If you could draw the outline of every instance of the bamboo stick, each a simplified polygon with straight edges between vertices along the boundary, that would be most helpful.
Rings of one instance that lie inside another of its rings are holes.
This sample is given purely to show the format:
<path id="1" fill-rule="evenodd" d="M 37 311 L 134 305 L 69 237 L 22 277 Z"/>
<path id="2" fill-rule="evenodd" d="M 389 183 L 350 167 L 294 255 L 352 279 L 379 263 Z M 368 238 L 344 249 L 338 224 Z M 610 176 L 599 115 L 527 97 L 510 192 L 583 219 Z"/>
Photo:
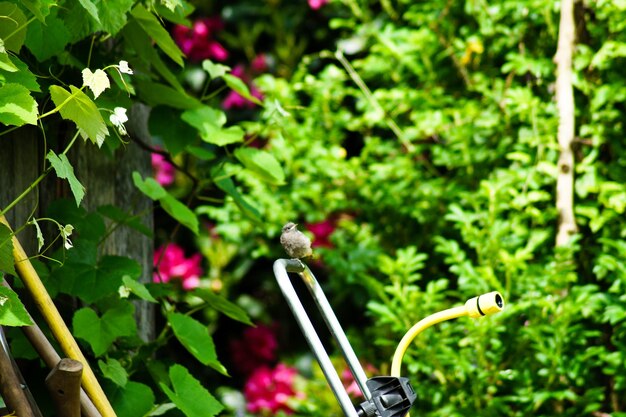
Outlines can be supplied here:
<path id="1" fill-rule="evenodd" d="M 16 236 L 12 236 L 13 252 L 16 270 L 32 297 L 34 301 L 66 356 L 70 358 L 81 362 L 84 366 L 82 378 L 82 385 L 96 407 L 103 417 L 116 417 L 115 413 L 91 368 L 56 307 Z M 0 222 L 11 228 L 3 214 L 0 218 Z"/>

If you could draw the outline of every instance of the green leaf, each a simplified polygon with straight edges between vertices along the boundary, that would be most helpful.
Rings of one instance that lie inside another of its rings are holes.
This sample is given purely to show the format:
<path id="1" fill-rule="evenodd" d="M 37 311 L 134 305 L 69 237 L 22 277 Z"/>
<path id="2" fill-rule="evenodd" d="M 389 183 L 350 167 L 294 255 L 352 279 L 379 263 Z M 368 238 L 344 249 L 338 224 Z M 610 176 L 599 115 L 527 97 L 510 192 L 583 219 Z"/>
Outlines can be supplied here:
<path id="1" fill-rule="evenodd" d="M 17 72 L 18 70 L 17 66 L 12 62 L 7 52 L 0 52 L 0 71 L 13 72 Z"/>
<path id="2" fill-rule="evenodd" d="M 126 386 L 128 382 L 128 373 L 124 368 L 119 361 L 113 358 L 107 358 L 106 362 L 99 360 L 98 365 L 104 376 L 122 388 Z"/>
<path id="3" fill-rule="evenodd" d="M 228 73 L 231 69 L 230 67 L 220 64 L 214 63 L 209 60 L 204 60 L 202 63 L 202 68 L 209 73 L 211 79 L 219 78 Z"/>
<path id="4" fill-rule="evenodd" d="M 162 208 L 172 217 L 197 235 L 199 232 L 199 223 L 197 217 L 194 212 L 181 202 L 170 194 L 168 192 L 165 197 L 160 199 Z"/>
<path id="5" fill-rule="evenodd" d="M 179 91 L 175 89 L 159 83 L 144 81 L 138 79 L 136 82 L 138 94 L 148 104 L 153 106 L 162 105 L 184 110 L 196 108 L 202 106 L 202 102 L 184 92 Z"/>
<path id="6" fill-rule="evenodd" d="M 258 105 L 262 105 L 262 102 L 257 98 L 251 95 L 248 87 L 243 80 L 231 74 L 226 74 L 222 77 L 228 86 L 243 97 L 254 103 Z"/>
<path id="7" fill-rule="evenodd" d="M 108 135 L 108 130 L 104 121 L 95 103 L 85 94 L 79 89 L 72 85 L 70 87 L 71 93 L 59 86 L 53 85 L 50 88 L 50 94 L 55 105 L 60 108 L 61 116 L 65 119 L 73 121 L 77 126 L 82 137 L 86 140 L 87 138 L 99 146 L 103 145 L 105 137 Z"/>
<path id="8" fill-rule="evenodd" d="M 227 371 L 217 358 L 214 342 L 208 331 L 207 327 L 193 318 L 183 314 L 177 313 L 168 313 L 167 318 L 177 339 L 192 355 L 202 363 L 211 367 L 224 375 L 228 376 Z"/>
<path id="9" fill-rule="evenodd" d="M 149 124 L 149 130 L 152 136 L 163 141 L 165 146 L 172 156 L 176 156 L 186 149 L 190 145 L 197 142 L 197 133 L 190 125 L 182 121 L 180 112 L 165 106 L 157 106 L 150 111 Z"/>
<path id="10" fill-rule="evenodd" d="M 55 15 L 51 15 L 46 18 L 46 22 L 35 21 L 30 23 L 25 42 L 26 47 L 31 51 L 38 61 L 42 62 L 63 52 L 66 46 L 70 41 L 71 35 L 64 22 Z"/>
<path id="11" fill-rule="evenodd" d="M 168 402 L 169 403 L 160 404 L 157 406 L 147 414 L 146 413 L 146 417 L 159 416 L 163 415 L 169 411 L 169 410 L 176 409 L 176 405 L 174 403 Z"/>
<path id="12" fill-rule="evenodd" d="M 149 386 L 139 383 L 130 380 L 123 388 L 118 386 L 111 390 L 110 395 L 107 390 L 108 396 L 117 416 L 118 417 L 133 417 L 144 416 L 148 414 L 154 406 L 155 400 L 154 394 Z"/>
<path id="13" fill-rule="evenodd" d="M 209 306 L 235 320 L 248 325 L 253 325 L 245 310 L 223 297 L 205 289 L 195 289 L 192 294 L 207 302 Z"/>
<path id="14" fill-rule="evenodd" d="M 235 126 L 224 128 L 222 127 L 226 122 L 226 117 L 223 111 L 206 106 L 196 108 L 183 112 L 181 118 L 186 122 L 197 129 L 203 141 L 220 146 L 244 141 L 245 132 L 239 126 Z"/>
<path id="15" fill-rule="evenodd" d="M 102 27 L 102 29 L 111 35 L 115 35 L 127 24 L 127 13 L 132 7 L 134 3 L 134 0 L 108 0 L 106 1 L 101 1 L 97 2 L 98 13 Z"/>
<path id="16" fill-rule="evenodd" d="M 122 277 L 123 285 L 127 287 L 131 292 L 140 298 L 147 301 L 156 303 L 157 301 L 148 290 L 145 285 L 141 283 L 127 275 Z"/>
<path id="17" fill-rule="evenodd" d="M 147 177 L 144 181 L 138 172 L 133 172 L 133 180 L 138 189 L 153 200 L 158 200 L 165 211 L 176 220 L 196 234 L 199 234 L 199 225 L 197 217 L 194 212 L 170 194 L 153 178 Z"/>
<path id="18" fill-rule="evenodd" d="M 180 83 L 176 76 L 162 60 L 157 50 L 153 46 L 152 40 L 149 36 L 140 26 L 136 21 L 132 20 L 123 28 L 121 33 L 127 45 L 138 54 L 139 58 L 152 66 L 156 71 L 160 75 L 180 94 L 184 94 L 185 90 Z"/>
<path id="19" fill-rule="evenodd" d="M 15 292 L 8 288 L 0 285 L 0 326 L 28 326 L 33 324 L 28 313 Z"/>
<path id="20" fill-rule="evenodd" d="M 69 160 L 65 154 L 56 155 L 51 149 L 46 157 L 50 162 L 58 177 L 62 179 L 67 179 L 76 202 L 76 205 L 79 206 L 85 194 L 85 189 L 75 176 L 73 168 Z"/>
<path id="21" fill-rule="evenodd" d="M 160 385 L 163 391 L 174 404 L 188 417 L 212 417 L 223 411 L 223 406 L 191 375 L 187 369 L 177 364 L 170 367 L 169 374 L 173 389 L 173 391 L 162 382 Z"/>
<path id="22" fill-rule="evenodd" d="M 73 319 L 73 334 L 77 337 L 82 339 L 88 342 L 96 356 L 100 356 L 104 354 L 117 338 L 125 336 L 132 336 L 137 334 L 136 323 L 134 319 L 134 308 L 132 304 L 126 302 L 106 311 L 100 318 L 95 311 L 89 308 L 82 308 L 75 313 Z"/>
<path id="23" fill-rule="evenodd" d="M 132 175 L 133 180 L 134 184 L 140 191 L 153 200 L 159 200 L 167 196 L 167 192 L 154 178 L 148 177 L 144 180 L 139 173 L 135 171 Z"/>
<path id="24" fill-rule="evenodd" d="M 90 0 L 78 0 L 79 3 L 88 13 L 96 22 L 100 24 L 100 19 L 98 15 L 98 10 L 95 4 Z"/>
<path id="25" fill-rule="evenodd" d="M 132 9 L 131 14 L 147 34 L 153 38 L 159 48 L 168 55 L 171 59 L 182 67 L 183 65 L 183 54 L 165 29 L 161 24 L 158 19 L 141 4 L 138 4 Z"/>
<path id="26" fill-rule="evenodd" d="M 16 71 L 12 72 L 0 70 L 0 84 L 6 84 L 10 83 L 19 84 L 31 91 L 40 92 L 41 90 L 36 78 L 34 74 L 30 71 L 28 66 L 17 57 L 13 56 L 11 59 L 11 64 L 16 67 Z"/>
<path id="27" fill-rule="evenodd" d="M 38 19 L 42 22 L 44 22 L 49 14 L 51 6 L 56 5 L 57 1 L 55 0 L 21 0 L 21 4 L 29 10 Z"/>
<path id="28" fill-rule="evenodd" d="M 188 146 L 187 149 L 188 153 L 203 161 L 208 161 L 212 160 L 216 158 L 216 153 L 208 149 L 204 148 L 200 146 Z"/>
<path id="29" fill-rule="evenodd" d="M 0 87 L 0 123 L 7 125 L 21 126 L 25 124 L 29 124 L 36 125 L 38 112 L 37 104 L 26 87 L 19 84 L 9 83 Z"/>
<path id="30" fill-rule="evenodd" d="M 106 205 L 98 207 L 97 212 L 119 224 L 127 226 L 143 234 L 148 237 L 153 237 L 153 233 L 152 229 L 145 225 L 142 221 L 142 217 L 125 211 L 119 207 L 112 205 Z"/>
<path id="31" fill-rule="evenodd" d="M 261 215 L 258 210 L 247 201 L 236 187 L 231 178 L 227 177 L 223 177 L 219 175 L 214 175 L 213 178 L 215 185 L 232 197 L 235 203 L 246 216 L 256 222 L 261 222 Z"/>
<path id="32" fill-rule="evenodd" d="M 281 185 L 285 183 L 285 174 L 280 164 L 273 155 L 266 151 L 254 148 L 247 147 L 237 148 L 234 153 L 236 158 L 248 169 L 256 174 L 261 180 L 274 185 Z"/>
<path id="33" fill-rule="evenodd" d="M 54 270 L 51 277 L 59 283 L 61 291 L 68 294 L 78 296 L 87 303 L 92 303 L 117 292 L 122 284 L 123 276 L 129 276 L 137 279 L 141 273 L 141 266 L 132 259 L 120 256 L 104 256 L 96 263 L 96 242 L 91 242 L 80 239 L 74 242 L 74 248 L 69 251 L 67 260 L 63 266 Z"/>
<path id="34" fill-rule="evenodd" d="M 8 50 L 18 53 L 24 43 L 28 23 L 25 15 L 17 5 L 9 2 L 0 2 L 0 29 L 0 37 L 4 42 L 4 47 Z"/>

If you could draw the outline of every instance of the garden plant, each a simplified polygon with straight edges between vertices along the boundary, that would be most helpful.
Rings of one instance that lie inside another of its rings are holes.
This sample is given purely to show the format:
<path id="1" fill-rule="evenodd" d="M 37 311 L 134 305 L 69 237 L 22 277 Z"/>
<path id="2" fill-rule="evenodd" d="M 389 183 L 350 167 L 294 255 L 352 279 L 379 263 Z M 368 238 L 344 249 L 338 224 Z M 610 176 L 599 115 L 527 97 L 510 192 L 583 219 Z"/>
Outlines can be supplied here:
<path id="1" fill-rule="evenodd" d="M 116 416 L 199 416 L 342 415 L 271 274 L 274 260 L 286 257 L 279 241 L 282 226 L 292 221 L 313 240 L 313 256 L 305 260 L 320 281 L 368 375 L 389 375 L 394 348 L 408 329 L 425 316 L 490 291 L 499 291 L 508 304 L 504 312 L 476 321 L 464 319 L 442 323 L 418 336 L 404 355 L 403 370 L 418 394 L 412 416 L 563 416 L 626 417 L 626 146 L 624 141 L 626 85 L 626 2 L 614 0 L 457 0 L 0 0 L 0 161 L 35 134 L 38 151 L 30 155 L 29 165 L 40 167 L 40 175 L 23 187 L 8 190 L 9 200 L 0 202 L 0 216 L 27 213 L 23 224 L 0 225 L 0 271 L 14 288 L 0 287 L 0 323 L 45 417 L 54 414 L 42 385 L 47 371 L 18 328 L 35 322 L 53 339 L 23 284 L 13 256 L 16 241 L 35 237 L 29 259 L 84 353 Z M 101 163 L 123 163 L 129 174 L 119 179 L 151 202 L 148 209 L 123 208 L 111 202 L 88 208 L 84 200 L 107 190 L 86 188 L 77 167 L 89 152 Z M 152 268 L 142 266 L 133 254 L 112 254 L 106 250 L 126 243 L 111 241 L 119 229 L 128 229 L 130 239 L 146 239 Z M 155 310 L 151 335 L 135 317 L 146 304 Z M 341 372 L 348 391 L 358 404 L 362 396 L 349 372 Z M 142 171 L 141 160 L 151 161 L 152 173 Z M 142 157 L 123 158 L 134 148 Z M 0 165 L 0 176 L 16 176 Z M 346 368 L 337 353 L 337 369 Z"/>

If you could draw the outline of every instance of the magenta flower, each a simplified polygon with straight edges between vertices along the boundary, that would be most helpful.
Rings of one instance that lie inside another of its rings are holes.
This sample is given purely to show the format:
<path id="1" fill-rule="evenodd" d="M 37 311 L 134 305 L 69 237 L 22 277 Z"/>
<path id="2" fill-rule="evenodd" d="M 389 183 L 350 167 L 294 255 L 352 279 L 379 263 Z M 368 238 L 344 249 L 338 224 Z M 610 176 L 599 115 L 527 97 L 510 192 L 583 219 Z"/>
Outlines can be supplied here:
<path id="1" fill-rule="evenodd" d="M 279 410 L 289 414 L 294 412 L 288 404 L 288 400 L 296 398 L 300 399 L 304 397 L 303 392 L 296 392 L 294 386 L 294 381 L 297 374 L 297 370 L 280 363 L 274 369 L 264 366 L 256 369 L 248 379 L 245 384 L 244 393 L 247 403 L 247 411 L 255 413 L 261 412 L 263 413 L 276 414 Z"/>
<path id="2" fill-rule="evenodd" d="M 171 163 L 166 160 L 164 156 L 158 153 L 151 153 L 151 162 L 155 178 L 158 183 L 163 186 L 169 186 L 174 182 L 175 178 L 175 167 Z"/>
<path id="3" fill-rule="evenodd" d="M 229 55 L 227 50 L 218 42 L 214 38 L 215 33 L 223 29 L 223 22 L 217 17 L 205 18 L 195 20 L 191 28 L 181 25 L 174 26 L 172 35 L 175 41 L 185 55 L 192 61 L 197 62 L 206 59 L 213 59 L 219 61 L 223 61 L 227 59 Z"/>
<path id="4" fill-rule="evenodd" d="M 334 246 L 330 241 L 330 236 L 336 228 L 336 221 L 333 219 L 327 219 L 320 222 L 313 223 L 309 223 L 305 226 L 313 235 L 312 247 L 325 247 L 329 248 Z"/>
<path id="5" fill-rule="evenodd" d="M 199 286 L 200 282 L 200 278 L 203 274 L 201 263 L 202 259 L 201 255 L 197 253 L 188 258 L 185 257 L 184 250 L 176 244 L 170 243 L 165 248 L 162 246 L 157 249 L 154 254 L 153 263 L 155 270 L 153 274 L 153 282 L 161 283 L 162 282 L 169 282 L 174 279 L 179 279 L 184 290 L 190 290 Z"/>
<path id="6" fill-rule="evenodd" d="M 241 339 L 230 341 L 231 353 L 233 362 L 235 366 L 241 373 L 246 375 L 250 373 L 261 366 L 273 363 L 276 359 L 276 352 L 278 345 L 275 332 L 277 327 L 260 324 L 255 327 L 246 328 Z"/>
<path id="7" fill-rule="evenodd" d="M 319 9 L 328 3 L 328 0 L 308 0 L 309 7 L 314 10 L 318 10 Z"/>
<path id="8" fill-rule="evenodd" d="M 252 70 L 257 73 L 261 73 L 267 71 L 269 67 L 268 59 L 266 55 L 264 54 L 258 54 L 252 60 L 250 65 Z"/>

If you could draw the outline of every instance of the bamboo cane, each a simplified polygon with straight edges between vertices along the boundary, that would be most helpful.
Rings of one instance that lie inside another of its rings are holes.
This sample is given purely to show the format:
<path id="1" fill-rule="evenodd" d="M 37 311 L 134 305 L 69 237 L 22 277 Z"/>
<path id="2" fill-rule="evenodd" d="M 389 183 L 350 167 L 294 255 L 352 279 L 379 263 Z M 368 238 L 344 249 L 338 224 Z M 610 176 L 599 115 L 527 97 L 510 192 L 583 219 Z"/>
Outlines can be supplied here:
<path id="1" fill-rule="evenodd" d="M 31 295 L 34 301 L 61 347 L 67 357 L 81 362 L 84 366 L 82 378 L 82 385 L 96 407 L 103 417 L 116 417 L 115 413 L 82 352 L 56 307 L 16 236 L 12 236 L 13 254 L 15 261 L 15 266 L 18 274 Z M 1 214 L 0 222 L 10 228 L 5 216 Z"/>

